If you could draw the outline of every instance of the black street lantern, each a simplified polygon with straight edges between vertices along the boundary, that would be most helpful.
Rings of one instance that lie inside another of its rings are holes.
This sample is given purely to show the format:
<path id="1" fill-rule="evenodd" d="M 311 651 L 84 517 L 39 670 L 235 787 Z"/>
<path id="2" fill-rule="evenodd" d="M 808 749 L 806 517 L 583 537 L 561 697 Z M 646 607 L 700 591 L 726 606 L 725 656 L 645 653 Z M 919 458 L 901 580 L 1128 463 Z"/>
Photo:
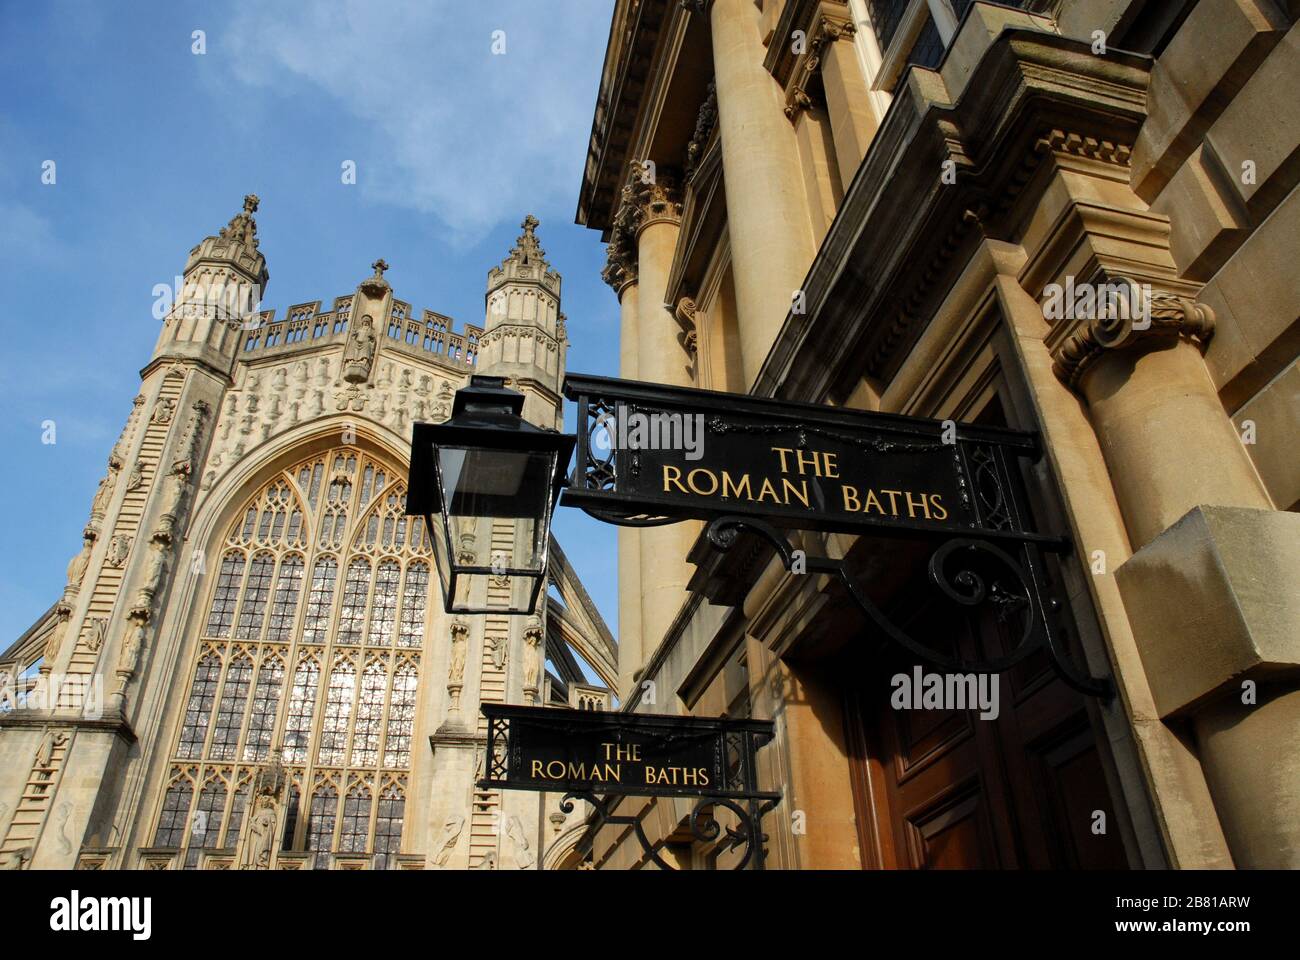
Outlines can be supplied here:
<path id="1" fill-rule="evenodd" d="M 447 613 L 524 615 L 533 613 L 546 577 L 552 512 L 563 485 L 575 437 L 535 426 L 521 417 L 525 396 L 505 387 L 501 377 L 471 376 L 469 385 L 456 393 L 451 418 L 442 424 L 414 423 L 406 514 L 423 516 L 432 542 Z"/>

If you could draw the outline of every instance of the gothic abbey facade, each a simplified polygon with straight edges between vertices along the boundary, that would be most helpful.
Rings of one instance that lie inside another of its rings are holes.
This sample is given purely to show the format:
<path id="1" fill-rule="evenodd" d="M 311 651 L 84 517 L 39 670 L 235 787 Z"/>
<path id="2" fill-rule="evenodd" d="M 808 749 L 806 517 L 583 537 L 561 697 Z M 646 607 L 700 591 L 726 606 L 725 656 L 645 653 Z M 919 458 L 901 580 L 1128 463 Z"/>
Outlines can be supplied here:
<path id="1" fill-rule="evenodd" d="M 535 618 L 444 616 L 424 520 L 403 515 L 411 423 L 447 419 L 455 391 L 474 373 L 500 376 L 526 396 L 524 415 L 539 426 L 558 428 L 567 342 L 558 275 L 546 261 L 531 215 L 508 258 L 488 273 L 485 324 L 454 332 L 450 318 L 397 300 L 382 259 L 348 296 L 291 306 L 282 318 L 256 308 L 269 276 L 256 236 L 257 196 L 228 225 L 195 246 L 98 490 L 62 595 L 34 627 L 0 656 L 0 669 L 20 678 L 0 716 L 0 866 L 9 868 L 302 869 L 540 868 L 570 861 L 583 814 L 560 812 L 559 797 L 478 790 L 485 732 L 480 702 L 533 703 L 606 710 L 617 667 L 614 641 L 558 546 L 552 545 L 549 595 Z"/>

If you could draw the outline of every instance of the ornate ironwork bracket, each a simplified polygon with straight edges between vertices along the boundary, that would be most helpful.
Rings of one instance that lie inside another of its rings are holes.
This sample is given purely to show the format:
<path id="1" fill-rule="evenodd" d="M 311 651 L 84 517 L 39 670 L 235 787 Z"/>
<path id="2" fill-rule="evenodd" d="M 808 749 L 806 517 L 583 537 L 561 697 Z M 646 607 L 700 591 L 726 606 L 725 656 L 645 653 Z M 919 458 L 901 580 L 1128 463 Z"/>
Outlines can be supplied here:
<path id="1" fill-rule="evenodd" d="M 915 640 L 891 621 L 859 586 L 842 561 L 821 557 L 798 557 L 786 537 L 774 526 L 753 518 L 731 515 L 714 518 L 705 531 L 711 547 L 724 553 L 733 547 L 741 530 L 751 530 L 773 545 L 787 571 L 792 571 L 797 561 L 805 572 L 826 574 L 836 579 L 864 614 L 886 638 L 918 658 L 947 672 L 976 673 L 1002 673 L 1043 646 L 1057 674 L 1071 689 L 1107 700 L 1114 695 L 1113 685 L 1108 677 L 1092 677 L 1080 671 L 1070 660 L 1050 617 L 1060 603 L 1047 595 L 1041 580 L 1035 544 L 1021 544 L 1022 564 L 997 545 L 978 538 L 952 538 L 935 549 L 928 562 L 928 577 L 945 596 L 962 606 L 975 607 L 990 603 L 1001 620 L 1027 607 L 1019 639 L 1010 653 L 990 661 L 962 661 L 945 655 Z"/>
<path id="2" fill-rule="evenodd" d="M 701 843 L 716 843 L 721 850 L 728 851 L 743 848 L 743 853 L 731 869 L 742 870 L 754 863 L 754 869 L 762 869 L 764 857 L 764 845 L 769 838 L 761 829 L 762 818 L 779 804 L 779 794 L 761 799 L 747 799 L 745 807 L 735 799 L 719 797 L 701 797 L 696 802 L 687 821 L 691 835 Z M 591 852 L 595 836 L 605 825 L 630 826 L 647 857 L 662 870 L 674 871 L 678 869 L 663 859 L 648 837 L 642 825 L 648 806 L 634 816 L 615 814 L 611 808 L 623 795 L 602 797 L 587 791 L 575 791 L 565 794 L 559 809 L 566 814 L 573 812 L 575 800 L 583 800 L 592 805 L 594 811 L 587 831 L 577 849 L 584 857 Z M 724 828 L 713 813 L 719 805 L 730 811 L 737 817 L 737 825 Z"/>

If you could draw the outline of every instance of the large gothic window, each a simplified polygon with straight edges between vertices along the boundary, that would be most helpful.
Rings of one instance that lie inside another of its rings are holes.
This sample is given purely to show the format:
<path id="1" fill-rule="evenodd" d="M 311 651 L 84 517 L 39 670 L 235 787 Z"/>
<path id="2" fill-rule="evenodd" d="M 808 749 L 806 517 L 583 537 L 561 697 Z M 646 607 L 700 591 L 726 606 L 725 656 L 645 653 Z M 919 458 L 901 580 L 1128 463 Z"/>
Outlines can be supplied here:
<path id="1" fill-rule="evenodd" d="M 201 867 L 203 850 L 235 852 L 257 769 L 279 754 L 288 768 L 295 811 L 282 810 L 285 850 L 317 853 L 316 866 L 329 866 L 329 854 L 375 855 L 380 863 L 400 851 L 429 586 L 429 546 L 419 519 L 404 516 L 405 487 L 388 466 L 347 447 L 308 459 L 275 477 L 239 508 L 211 569 L 195 659 L 186 672 L 188 686 L 172 754 L 174 762 L 156 820 L 154 846 L 184 850 L 179 864 Z"/>

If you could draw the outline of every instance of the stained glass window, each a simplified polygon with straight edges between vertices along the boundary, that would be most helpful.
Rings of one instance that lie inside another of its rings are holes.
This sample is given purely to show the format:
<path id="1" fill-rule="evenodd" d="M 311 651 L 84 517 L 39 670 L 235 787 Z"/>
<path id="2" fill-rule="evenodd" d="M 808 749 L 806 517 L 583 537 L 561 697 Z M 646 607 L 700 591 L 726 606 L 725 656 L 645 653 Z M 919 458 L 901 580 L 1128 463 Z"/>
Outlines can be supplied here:
<path id="1" fill-rule="evenodd" d="M 189 698 L 187 702 L 177 754 L 182 759 L 198 758 L 205 740 L 215 702 L 221 674 L 221 660 L 215 653 L 209 653 L 200 660 L 196 668 Z"/>
<path id="2" fill-rule="evenodd" d="M 237 849 L 250 812 L 252 782 L 270 759 L 283 759 L 293 783 L 317 785 L 299 801 L 298 786 L 291 787 L 283 825 L 285 850 L 399 853 L 405 801 L 403 775 L 410 766 L 419 673 L 418 655 L 410 651 L 394 659 L 393 647 L 417 650 L 422 645 L 430 585 L 427 538 L 415 535 L 402 513 L 406 489 L 393 468 L 352 449 L 340 449 L 294 464 L 236 506 L 214 577 L 182 714 L 177 720 L 174 781 L 160 805 L 156 830 L 159 846 L 186 847 L 185 866 L 201 865 L 201 848 Z M 201 812 L 208 820 L 201 832 L 192 818 Z M 227 799 L 231 803 L 226 825 L 218 822 Z"/>
<path id="3" fill-rule="evenodd" d="M 239 738 L 253 674 L 253 663 L 247 655 L 241 655 L 232 660 L 226 671 L 226 680 L 221 693 L 221 698 L 209 753 L 211 759 L 224 760 L 236 760 Z"/>

